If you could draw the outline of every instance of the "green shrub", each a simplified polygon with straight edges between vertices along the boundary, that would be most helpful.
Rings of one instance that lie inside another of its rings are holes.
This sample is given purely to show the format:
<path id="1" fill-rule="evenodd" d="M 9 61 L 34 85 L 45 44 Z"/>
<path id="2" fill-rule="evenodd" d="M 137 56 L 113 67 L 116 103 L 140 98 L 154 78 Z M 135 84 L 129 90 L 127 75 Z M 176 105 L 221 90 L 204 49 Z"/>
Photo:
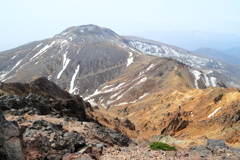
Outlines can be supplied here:
<path id="1" fill-rule="evenodd" d="M 214 98 L 214 103 L 215 103 L 221 100 L 223 96 L 223 94 L 220 94 L 220 95 Z"/>
<path id="2" fill-rule="evenodd" d="M 106 126 L 101 126 L 101 127 L 104 131 L 106 128 Z"/>
<path id="3" fill-rule="evenodd" d="M 150 146 L 151 149 L 156 150 L 172 151 L 178 150 L 173 146 L 169 146 L 168 144 L 160 142 L 153 142 Z"/>

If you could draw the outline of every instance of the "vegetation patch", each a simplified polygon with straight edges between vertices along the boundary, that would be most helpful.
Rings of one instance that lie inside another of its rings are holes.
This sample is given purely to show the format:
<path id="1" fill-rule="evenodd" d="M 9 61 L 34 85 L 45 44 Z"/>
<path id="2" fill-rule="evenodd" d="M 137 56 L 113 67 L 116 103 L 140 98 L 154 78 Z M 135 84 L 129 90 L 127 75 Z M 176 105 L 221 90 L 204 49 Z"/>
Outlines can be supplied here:
<path id="1" fill-rule="evenodd" d="M 171 146 L 165 143 L 159 142 L 153 142 L 150 146 L 151 149 L 153 150 L 157 150 L 172 151 L 176 151 L 177 149 L 173 146 Z"/>
<path id="2" fill-rule="evenodd" d="M 106 126 L 101 126 L 101 127 L 104 131 L 106 128 Z"/>
<path id="3" fill-rule="evenodd" d="M 214 103 L 216 103 L 222 99 L 223 95 L 224 94 L 220 94 L 220 95 L 214 98 Z"/>

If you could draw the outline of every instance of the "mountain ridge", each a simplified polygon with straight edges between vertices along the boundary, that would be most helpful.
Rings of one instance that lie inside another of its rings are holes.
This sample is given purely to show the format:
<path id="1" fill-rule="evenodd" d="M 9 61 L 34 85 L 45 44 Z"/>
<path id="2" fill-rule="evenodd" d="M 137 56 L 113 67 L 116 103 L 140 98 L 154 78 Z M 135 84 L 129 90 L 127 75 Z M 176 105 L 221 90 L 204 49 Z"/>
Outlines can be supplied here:
<path id="1" fill-rule="evenodd" d="M 240 71 L 239 65 L 236 65 L 225 62 L 221 62 L 216 60 L 214 60 L 200 56 L 189 51 L 184 49 L 169 45 L 165 45 L 164 43 L 153 41 L 146 39 L 132 36 L 130 37 L 125 37 L 130 45 L 136 48 L 146 54 L 154 55 L 160 57 L 171 57 L 180 61 L 194 68 L 196 68 L 202 70 L 211 70 L 215 75 L 220 76 L 223 81 L 229 86 L 240 87 L 238 74 Z"/>
<path id="2" fill-rule="evenodd" d="M 217 60 L 223 61 L 233 64 L 238 64 L 239 66 L 240 62 L 240 59 L 232 55 L 221 52 L 212 48 L 208 48 L 204 47 L 205 48 L 200 48 L 196 50 L 193 50 L 192 52 L 202 56 L 204 57 L 211 58 Z"/>

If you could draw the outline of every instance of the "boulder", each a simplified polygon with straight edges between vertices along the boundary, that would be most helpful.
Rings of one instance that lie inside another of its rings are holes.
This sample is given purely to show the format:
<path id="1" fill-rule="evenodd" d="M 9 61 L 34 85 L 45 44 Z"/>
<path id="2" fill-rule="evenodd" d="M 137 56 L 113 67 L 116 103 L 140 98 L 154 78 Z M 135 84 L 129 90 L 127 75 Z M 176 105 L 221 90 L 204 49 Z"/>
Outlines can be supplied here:
<path id="1" fill-rule="evenodd" d="M 161 131 L 161 135 L 167 136 L 168 135 L 172 136 L 176 134 L 175 133 L 185 128 L 187 127 L 185 126 L 187 126 L 189 122 L 188 120 L 184 120 L 180 117 L 176 117 L 172 118 L 168 125 Z"/>
<path id="2" fill-rule="evenodd" d="M 79 134 L 75 133 L 68 132 L 62 128 L 62 125 L 55 124 L 48 122 L 44 120 L 37 120 L 39 121 L 35 121 L 32 125 L 28 127 L 23 135 L 24 149 L 24 150 L 28 156 L 29 157 L 36 157 L 42 159 L 49 157 L 49 158 L 54 159 L 54 157 L 58 159 L 60 154 L 62 158 L 62 156 L 67 153 L 72 153 L 76 152 L 86 145 L 85 138 Z M 35 152 L 36 150 L 38 153 L 37 155 Z"/>
<path id="3" fill-rule="evenodd" d="M 228 149 L 229 148 L 223 140 L 221 139 L 216 140 L 212 139 L 208 139 L 207 142 L 207 146 L 214 148 L 218 147 Z"/>
<path id="4" fill-rule="evenodd" d="M 17 124 L 16 126 L 16 122 L 10 122 L 6 120 L 1 110 L 0 113 L 0 159 L 7 160 L 25 160 L 25 159 L 20 141 L 19 134 L 19 129 Z"/>

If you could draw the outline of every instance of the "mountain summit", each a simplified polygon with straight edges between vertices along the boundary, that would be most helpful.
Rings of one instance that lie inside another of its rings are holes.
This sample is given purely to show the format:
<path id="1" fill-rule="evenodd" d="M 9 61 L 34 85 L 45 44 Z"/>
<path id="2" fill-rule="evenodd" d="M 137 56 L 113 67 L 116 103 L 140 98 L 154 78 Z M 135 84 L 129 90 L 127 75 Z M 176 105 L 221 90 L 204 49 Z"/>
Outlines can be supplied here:
<path id="1" fill-rule="evenodd" d="M 123 40 L 124 39 L 109 29 L 104 28 L 93 25 L 86 25 L 82 26 L 69 28 L 51 38 L 29 44 L 1 53 L 0 62 L 1 60 L 0 69 L 0 80 L 9 82 L 18 81 L 22 82 L 31 81 L 33 77 L 40 76 L 44 76 L 60 85 L 62 89 L 67 89 L 70 93 L 81 94 L 88 92 L 92 92 L 100 85 L 118 76 L 126 67 L 130 65 L 137 52 Z"/>

